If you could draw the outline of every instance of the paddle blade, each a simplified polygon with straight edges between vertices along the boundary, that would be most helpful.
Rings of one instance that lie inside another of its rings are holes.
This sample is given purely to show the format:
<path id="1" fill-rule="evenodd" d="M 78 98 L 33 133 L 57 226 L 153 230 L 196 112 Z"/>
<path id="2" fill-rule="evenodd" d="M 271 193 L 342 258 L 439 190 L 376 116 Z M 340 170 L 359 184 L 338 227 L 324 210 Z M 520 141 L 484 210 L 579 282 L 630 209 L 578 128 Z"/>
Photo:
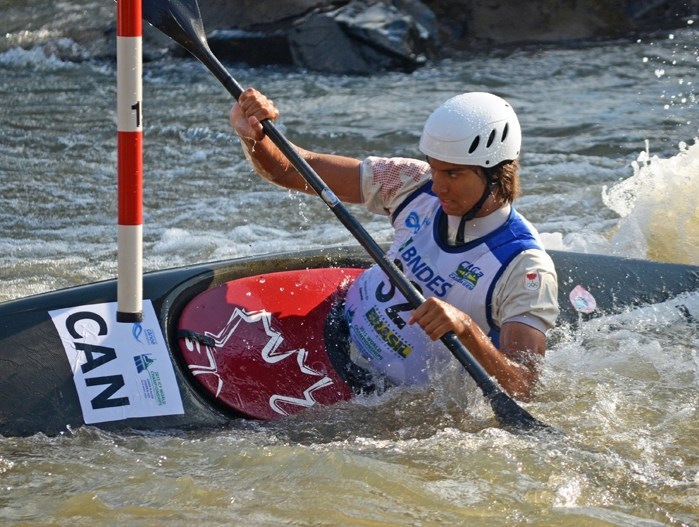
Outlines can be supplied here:
<path id="1" fill-rule="evenodd" d="M 503 427 L 513 432 L 522 432 L 553 431 L 551 427 L 538 420 L 521 407 L 504 392 L 499 392 L 489 397 L 489 401 L 494 412 L 498 420 Z"/>
<path id="2" fill-rule="evenodd" d="M 212 52 L 208 44 L 197 0 L 143 0 L 142 6 L 143 18 L 152 25 L 186 49 L 215 75 L 230 94 L 237 100 L 243 92 L 242 88 L 215 56 Z"/>
<path id="3" fill-rule="evenodd" d="M 198 58 L 202 49 L 208 49 L 208 44 L 206 38 L 199 6 L 196 0 L 142 0 L 142 13 L 145 20 L 182 46 Z"/>

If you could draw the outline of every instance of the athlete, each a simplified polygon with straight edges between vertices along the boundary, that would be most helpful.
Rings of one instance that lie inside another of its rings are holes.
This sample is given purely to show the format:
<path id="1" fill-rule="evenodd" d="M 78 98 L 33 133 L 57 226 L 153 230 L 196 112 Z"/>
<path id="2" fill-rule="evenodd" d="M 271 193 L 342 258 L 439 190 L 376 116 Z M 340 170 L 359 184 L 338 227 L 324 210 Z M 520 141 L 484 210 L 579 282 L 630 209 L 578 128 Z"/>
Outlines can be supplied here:
<path id="1" fill-rule="evenodd" d="M 427 299 L 413 311 L 377 265 L 364 272 L 349 289 L 344 307 L 353 343 L 351 356 L 356 364 L 382 374 L 393 384 L 423 384 L 429 381 L 430 371 L 449 353 L 439 340 L 446 332 L 453 331 L 482 366 L 513 398 L 530 399 L 538 379 L 540 362 L 546 352 L 546 332 L 554 326 L 558 313 L 556 271 L 533 226 L 512 207 L 520 192 L 518 159 L 521 146 L 521 128 L 513 108 L 504 100 L 490 93 L 474 92 L 454 96 L 435 110 L 426 122 L 418 145 L 426 160 L 372 157 L 363 160 L 295 148 L 340 199 L 347 203 L 364 204 L 370 211 L 388 216 L 396 232 L 388 254 Z M 277 120 L 280 114 L 273 102 L 254 89 L 247 89 L 230 111 L 230 120 L 255 171 L 266 180 L 283 187 L 309 193 L 314 192 L 263 131 L 263 119 Z"/>

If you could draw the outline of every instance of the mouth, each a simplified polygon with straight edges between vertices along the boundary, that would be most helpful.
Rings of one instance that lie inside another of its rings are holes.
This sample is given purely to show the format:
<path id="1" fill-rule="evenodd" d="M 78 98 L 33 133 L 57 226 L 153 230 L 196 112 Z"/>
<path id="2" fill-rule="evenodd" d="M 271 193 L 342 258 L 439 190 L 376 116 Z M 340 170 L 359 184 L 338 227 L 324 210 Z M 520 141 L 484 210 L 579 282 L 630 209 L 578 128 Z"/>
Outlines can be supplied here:
<path id="1" fill-rule="evenodd" d="M 441 207 L 445 214 L 452 216 L 460 216 L 464 214 L 463 210 L 463 206 L 457 201 L 449 199 L 442 198 L 438 198 Z"/>
<path id="2" fill-rule="evenodd" d="M 456 204 L 453 200 L 451 200 L 439 197 L 439 201 L 440 205 L 443 209 L 447 209 L 454 208 Z"/>

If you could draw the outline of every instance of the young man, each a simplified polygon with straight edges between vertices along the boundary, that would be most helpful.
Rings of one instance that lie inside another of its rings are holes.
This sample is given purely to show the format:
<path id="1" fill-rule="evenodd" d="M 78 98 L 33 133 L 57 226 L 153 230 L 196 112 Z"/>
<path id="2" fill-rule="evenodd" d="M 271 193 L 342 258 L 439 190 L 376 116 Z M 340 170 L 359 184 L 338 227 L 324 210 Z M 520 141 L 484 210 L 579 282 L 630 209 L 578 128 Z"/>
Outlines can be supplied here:
<path id="1" fill-rule="evenodd" d="M 546 331 L 554 326 L 558 314 L 556 273 L 552 261 L 545 252 L 535 229 L 511 205 L 519 193 L 518 158 L 521 146 L 521 129 L 514 111 L 505 100 L 489 93 L 471 92 L 451 98 L 431 114 L 425 125 L 419 146 L 427 161 L 372 157 L 362 160 L 298 149 L 299 153 L 343 202 L 362 203 L 371 211 L 389 216 L 396 233 L 388 254 L 428 300 L 413 311 L 377 265 L 364 272 L 347 293 L 345 311 L 358 362 L 386 376 L 391 382 L 417 384 L 429 381 L 429 367 L 447 348 L 432 344 L 448 331 L 453 331 L 478 361 L 513 397 L 530 398 L 538 377 L 538 364 L 546 351 Z M 261 121 L 278 119 L 279 113 L 272 102 L 254 89 L 247 89 L 231 110 L 230 120 L 256 173 L 269 181 L 286 188 L 313 193 L 304 180 L 264 133 Z"/>

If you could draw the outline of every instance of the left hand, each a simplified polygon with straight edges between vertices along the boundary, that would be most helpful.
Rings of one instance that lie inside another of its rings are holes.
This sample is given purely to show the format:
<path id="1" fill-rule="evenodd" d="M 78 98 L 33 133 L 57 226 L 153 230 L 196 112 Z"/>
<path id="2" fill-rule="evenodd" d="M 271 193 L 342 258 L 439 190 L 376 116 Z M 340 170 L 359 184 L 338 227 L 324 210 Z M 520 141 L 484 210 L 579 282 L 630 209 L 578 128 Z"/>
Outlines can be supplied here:
<path id="1" fill-rule="evenodd" d="M 472 320 L 470 316 L 448 303 L 435 297 L 431 297 L 426 299 L 424 303 L 414 310 L 408 324 L 418 323 L 429 337 L 435 341 L 439 339 L 445 334 L 450 331 L 454 332 L 458 337 L 466 336 L 470 331 Z"/>

